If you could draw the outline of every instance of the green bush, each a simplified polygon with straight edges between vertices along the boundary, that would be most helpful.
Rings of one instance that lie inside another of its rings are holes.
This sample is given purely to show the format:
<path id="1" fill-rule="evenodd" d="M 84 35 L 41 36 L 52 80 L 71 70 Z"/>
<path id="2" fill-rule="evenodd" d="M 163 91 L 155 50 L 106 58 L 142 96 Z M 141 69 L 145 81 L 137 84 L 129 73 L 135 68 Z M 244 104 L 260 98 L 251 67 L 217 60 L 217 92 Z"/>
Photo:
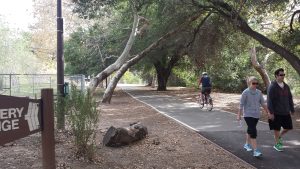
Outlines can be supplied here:
<path id="1" fill-rule="evenodd" d="M 57 96 L 57 100 L 55 106 L 55 111 L 57 122 L 56 120 L 56 125 L 57 129 L 61 130 L 65 128 L 65 118 L 66 106 L 66 102 L 68 98 L 63 97 L 61 96 Z"/>
<path id="2" fill-rule="evenodd" d="M 126 71 L 124 75 L 123 76 L 120 81 L 126 84 L 140 84 L 141 82 L 141 78 L 136 75 L 133 73 L 129 71 Z"/>
<path id="3" fill-rule="evenodd" d="M 76 89 L 76 87 L 72 84 L 70 94 L 67 100 L 66 110 L 69 115 L 69 122 L 71 126 L 72 131 L 75 137 L 75 143 L 77 150 L 77 155 L 85 158 L 89 160 L 94 160 L 95 149 L 96 145 L 95 140 L 97 126 L 99 119 L 99 112 L 98 112 L 95 100 L 93 99 L 89 90 L 85 93 L 81 91 Z"/>

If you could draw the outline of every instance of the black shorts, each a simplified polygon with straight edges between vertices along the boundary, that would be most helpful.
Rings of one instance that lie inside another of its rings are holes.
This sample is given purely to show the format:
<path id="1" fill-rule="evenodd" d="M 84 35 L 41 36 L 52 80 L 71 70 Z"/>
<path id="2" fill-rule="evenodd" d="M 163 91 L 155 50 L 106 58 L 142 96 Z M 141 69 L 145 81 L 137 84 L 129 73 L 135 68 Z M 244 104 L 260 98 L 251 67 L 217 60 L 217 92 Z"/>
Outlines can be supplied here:
<path id="1" fill-rule="evenodd" d="M 247 134 L 249 134 L 251 138 L 255 139 L 257 136 L 257 131 L 256 127 L 259 120 L 258 118 L 248 117 L 244 117 L 245 120 L 248 127 L 247 130 Z"/>
<path id="2" fill-rule="evenodd" d="M 211 87 L 202 87 L 201 93 L 203 94 L 207 93 L 205 94 L 210 94 L 211 92 Z"/>
<path id="3" fill-rule="evenodd" d="M 293 129 L 292 118 L 291 120 L 291 115 L 275 115 L 274 113 L 274 120 L 270 120 L 269 118 L 268 122 L 269 120 L 269 124 L 270 130 L 275 130 L 280 131 L 280 130 L 282 126 L 284 129 Z"/>

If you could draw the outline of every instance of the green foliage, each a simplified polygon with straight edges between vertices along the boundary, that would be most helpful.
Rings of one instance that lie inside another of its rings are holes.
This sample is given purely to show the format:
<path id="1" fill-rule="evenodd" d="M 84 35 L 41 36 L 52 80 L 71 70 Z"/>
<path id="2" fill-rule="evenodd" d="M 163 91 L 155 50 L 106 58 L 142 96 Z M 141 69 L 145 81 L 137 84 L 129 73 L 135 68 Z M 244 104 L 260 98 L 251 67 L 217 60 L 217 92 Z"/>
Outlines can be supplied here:
<path id="1" fill-rule="evenodd" d="M 251 65 L 250 58 L 249 50 L 252 44 L 250 42 L 249 38 L 238 32 L 235 32 L 231 26 L 224 24 L 218 24 L 224 26 L 219 28 L 219 41 L 220 39 L 219 46 L 217 52 L 215 56 L 209 56 L 205 57 L 202 63 L 198 69 L 198 75 L 200 76 L 202 71 L 208 72 L 212 80 L 213 88 L 216 89 L 227 92 L 239 92 L 244 89 L 245 86 L 243 81 L 247 78 L 246 77 L 253 74 L 254 70 Z"/>
<path id="2" fill-rule="evenodd" d="M 197 69 L 192 63 L 189 59 L 188 56 L 184 56 L 182 60 L 181 58 L 179 65 L 174 68 L 172 72 L 174 74 L 172 75 L 178 78 L 176 79 L 173 78 L 175 77 L 171 77 L 170 81 L 169 79 L 169 84 L 184 86 L 193 87 L 197 88 L 198 86 L 198 78 L 199 76 L 196 70 Z M 175 79 L 175 84 L 174 82 Z"/>
<path id="3" fill-rule="evenodd" d="M 106 36 L 103 32 L 102 27 L 98 25 L 94 25 L 94 26 L 86 30 L 84 29 L 80 29 L 76 32 L 72 33 L 70 38 L 65 44 L 65 49 L 64 53 L 66 64 L 65 72 L 68 74 L 83 74 L 87 75 L 96 74 L 103 70 L 106 67 L 115 61 L 117 57 L 110 57 L 114 55 L 114 50 L 111 50 L 112 46 L 110 42 L 106 40 Z"/>
<path id="4" fill-rule="evenodd" d="M 57 101 L 55 105 L 55 109 L 57 120 L 56 125 L 57 129 L 64 129 L 65 127 L 65 117 L 66 107 L 66 103 L 67 99 L 65 99 L 65 98 L 61 96 L 57 96 Z"/>
<path id="5" fill-rule="evenodd" d="M 75 143 L 77 150 L 77 155 L 82 156 L 90 160 L 93 160 L 95 154 L 96 142 L 95 144 L 96 130 L 98 125 L 99 117 L 99 113 L 96 107 L 96 103 L 91 94 L 88 90 L 86 94 L 81 91 L 77 90 L 75 85 L 72 85 L 70 94 L 67 100 L 66 111 L 69 115 L 69 121 L 70 125 L 75 137 Z"/>
<path id="6" fill-rule="evenodd" d="M 245 80 L 247 76 L 253 75 L 260 77 L 251 65 L 250 58 L 249 49 L 255 46 L 260 46 L 250 37 L 246 36 L 238 31 L 236 26 L 226 20 L 216 13 L 212 13 L 200 28 L 200 25 L 205 15 L 183 31 L 178 33 L 162 45 L 150 52 L 149 55 L 131 69 L 135 74 L 139 74 L 144 79 L 152 78 L 154 73 L 153 63 L 159 62 L 165 67 L 172 57 L 180 51 L 179 49 L 185 49 L 189 58 L 183 58 L 176 66 L 169 84 L 185 85 L 190 86 L 197 86 L 197 80 L 201 71 L 208 71 L 212 79 L 214 88 L 224 91 L 233 92 L 239 92 L 245 88 Z M 150 1 L 138 0 L 127 1 L 123 0 L 103 1 L 93 1 L 86 0 L 80 4 L 76 1 L 77 5 L 81 5 L 79 12 L 80 12 L 88 18 L 98 18 L 110 13 L 111 19 L 106 26 L 102 27 L 100 32 L 94 28 L 90 28 L 89 31 L 85 30 L 83 38 L 74 38 L 75 43 L 91 41 L 91 39 L 98 40 L 96 44 L 102 44 L 99 49 L 107 56 L 114 55 L 118 56 L 124 48 L 131 30 L 132 22 L 131 2 L 135 3 L 139 16 L 144 16 L 149 24 L 144 33 L 138 36 L 130 53 L 134 55 L 140 52 L 167 32 L 176 28 L 181 24 L 189 17 L 200 9 L 190 1 L 174 0 L 167 1 L 157 0 Z M 280 16 L 288 15 L 291 6 L 295 5 L 298 1 L 279 0 L 271 1 L 259 1 L 255 0 L 245 1 L 238 1 L 224 0 L 230 5 L 246 20 L 253 29 L 264 35 L 295 53 L 299 54 L 299 25 L 295 24 L 295 32 L 289 34 L 286 24 L 288 19 Z M 96 67 L 95 72 L 103 68 L 99 68 L 101 64 L 85 66 L 89 61 L 99 63 L 100 58 L 92 56 L 91 53 L 98 53 L 94 56 L 99 56 L 99 52 L 95 51 L 92 52 L 91 48 L 80 44 L 72 49 L 75 53 L 70 52 L 66 55 L 82 56 L 86 57 L 76 62 L 71 62 L 77 59 L 72 58 L 67 61 L 68 65 L 79 64 L 79 66 L 73 68 L 73 72 L 76 70 L 84 71 L 89 67 Z M 281 67 L 287 68 L 288 72 L 292 72 L 289 64 L 275 54 L 272 54 L 267 63 L 267 70 L 272 78 L 274 69 Z M 270 51 L 264 49 L 257 52 L 260 63 Z M 296 84 L 299 75 L 290 73 L 288 80 Z M 195 1 L 202 5 L 212 5 L 209 1 L 205 0 L 203 1 Z M 125 73 L 125 79 L 135 79 L 130 75 Z M 105 37 L 105 43 L 101 42 L 101 37 Z M 209 13 L 205 8 L 203 13 Z M 97 3 L 98 6 L 94 7 L 93 3 Z M 142 20 L 140 27 L 145 23 Z M 80 48 L 80 52 L 75 50 Z M 91 31 L 95 33 L 86 33 Z M 273 24 L 269 27 L 269 23 Z M 280 28 L 278 32 L 274 32 Z M 92 41 L 94 45 L 96 41 Z"/>
<path id="7" fill-rule="evenodd" d="M 115 5 L 118 0 L 96 0 L 98 1 L 92 0 L 83 0 L 85 1 L 79 0 L 72 0 L 75 5 L 73 11 L 79 14 L 79 16 L 85 19 L 90 19 L 99 17 L 106 16 L 110 14 L 110 12 L 109 8 Z"/>
<path id="8" fill-rule="evenodd" d="M 137 71 L 135 71 L 142 80 L 148 82 L 152 81 L 152 77 L 155 75 L 155 71 L 153 67 L 153 64 L 150 62 L 148 62 L 147 58 L 145 58 L 135 65 L 134 66 L 132 69 Z"/>
<path id="9" fill-rule="evenodd" d="M 17 31 L 8 27 L 0 18 L 0 72 L 3 73 L 38 73 L 43 71 L 40 60 L 39 60 L 35 57 L 31 51 L 30 45 L 30 41 L 31 35 L 27 33 Z"/>
<path id="10" fill-rule="evenodd" d="M 298 29 L 297 29 L 292 32 L 288 31 L 290 30 L 283 29 L 279 30 L 278 33 L 279 39 L 283 45 L 285 47 L 289 49 L 295 53 L 298 54 L 300 54 L 300 28 Z"/>
<path id="11" fill-rule="evenodd" d="M 130 71 L 126 71 L 124 75 L 122 77 L 120 81 L 121 83 L 130 84 L 141 84 L 141 80 L 142 81 L 140 77 L 136 74 L 135 74 Z"/>

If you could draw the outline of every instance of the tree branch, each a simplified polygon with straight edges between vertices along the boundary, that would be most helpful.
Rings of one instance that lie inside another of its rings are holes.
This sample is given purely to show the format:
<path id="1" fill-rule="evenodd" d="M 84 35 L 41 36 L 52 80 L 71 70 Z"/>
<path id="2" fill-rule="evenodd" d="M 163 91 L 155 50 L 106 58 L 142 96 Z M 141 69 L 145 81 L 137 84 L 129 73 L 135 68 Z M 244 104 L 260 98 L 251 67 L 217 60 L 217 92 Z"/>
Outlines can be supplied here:
<path id="1" fill-rule="evenodd" d="M 300 10 L 296 10 L 293 14 L 291 18 L 290 25 L 290 32 L 293 32 L 294 31 L 293 26 L 294 19 L 295 15 L 299 13 L 300 15 Z M 300 16 L 299 14 L 298 21 L 300 24 Z"/>
<path id="2" fill-rule="evenodd" d="M 188 25 L 197 19 L 202 15 L 202 12 L 198 12 L 198 13 L 192 16 L 185 21 L 187 22 L 185 22 L 180 25 L 174 30 L 171 31 L 167 33 L 142 51 L 138 54 L 123 64 L 120 68 L 116 73 L 116 74 L 110 82 L 103 96 L 102 102 L 105 103 L 110 103 L 111 101 L 112 95 L 115 88 L 117 84 L 120 79 L 129 68 L 134 65 L 147 55 L 147 54 L 160 45 L 164 41 L 180 31 L 186 28 L 187 24 Z"/>

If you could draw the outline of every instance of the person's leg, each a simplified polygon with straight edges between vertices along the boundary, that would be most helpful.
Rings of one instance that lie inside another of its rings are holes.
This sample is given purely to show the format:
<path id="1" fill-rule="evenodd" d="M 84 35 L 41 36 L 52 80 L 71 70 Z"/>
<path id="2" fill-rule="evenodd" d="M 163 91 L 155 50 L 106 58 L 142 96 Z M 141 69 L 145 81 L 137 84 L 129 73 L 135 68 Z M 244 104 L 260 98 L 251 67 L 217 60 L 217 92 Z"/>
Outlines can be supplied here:
<path id="1" fill-rule="evenodd" d="M 283 151 L 282 148 L 282 141 L 280 140 L 281 134 L 281 128 L 283 123 L 282 123 L 283 121 L 282 116 L 278 115 L 275 115 L 274 118 L 275 118 L 274 121 L 274 137 L 275 145 L 272 147 L 277 151 L 281 151 L 279 152 Z"/>
<path id="2" fill-rule="evenodd" d="M 269 124 L 270 130 L 274 130 L 274 139 L 275 143 L 273 147 L 276 151 L 282 151 L 282 147 L 279 143 L 280 132 L 281 128 L 280 120 L 280 116 L 279 116 L 275 114 L 274 113 L 274 118 L 273 120 L 269 120 Z"/>
<path id="3" fill-rule="evenodd" d="M 205 87 L 202 87 L 201 91 L 201 95 L 202 103 L 205 103 L 204 97 Z"/>
<path id="4" fill-rule="evenodd" d="M 251 137 L 251 144 L 253 149 L 256 150 L 257 150 L 257 143 L 256 139 L 257 135 L 257 131 L 256 127 L 258 122 L 258 119 L 256 118 L 252 118 L 251 121 L 251 125 L 252 125 L 251 127 L 252 129 L 250 137 Z"/>
<path id="5" fill-rule="evenodd" d="M 208 93 L 207 95 L 208 88 L 206 86 L 204 89 L 204 101 L 206 105 L 208 102 L 208 98 L 207 97 Z"/>
<path id="6" fill-rule="evenodd" d="M 278 144 L 280 144 L 281 148 L 283 145 L 283 138 L 282 140 L 283 135 L 285 135 L 288 131 L 293 129 L 292 118 L 291 120 L 291 115 L 284 115 L 286 116 L 281 116 L 281 118 L 280 123 L 283 129 L 283 131 L 282 129 L 279 135 Z"/>
<path id="7" fill-rule="evenodd" d="M 251 137 L 249 131 L 250 129 L 249 128 L 251 125 L 251 121 L 250 117 L 244 117 L 245 121 L 247 125 L 246 142 L 245 140 L 244 149 L 246 149 L 248 151 L 252 151 L 251 142 Z"/>
<path id="8" fill-rule="evenodd" d="M 279 140 L 280 134 L 280 130 L 275 130 L 274 128 L 274 136 L 275 144 L 277 144 Z"/>
<path id="9" fill-rule="evenodd" d="M 277 144 L 279 140 L 281 131 L 281 126 L 282 122 L 281 124 L 282 119 L 280 115 L 276 115 L 275 113 L 273 121 L 270 121 L 269 123 L 271 131 L 272 130 L 274 130 L 274 138 L 275 144 Z"/>
<path id="10" fill-rule="evenodd" d="M 292 118 L 291 120 L 291 115 L 285 115 L 287 116 L 282 116 L 281 119 L 281 125 L 283 128 L 283 129 L 280 133 L 279 137 L 281 137 L 288 132 L 288 131 L 293 129 Z"/>
<path id="11" fill-rule="evenodd" d="M 251 139 L 249 134 L 247 132 L 246 134 L 246 144 L 251 144 L 251 140 L 249 139 Z"/>
<path id="12" fill-rule="evenodd" d="M 282 137 L 283 135 L 287 133 L 290 129 L 285 129 L 281 130 L 281 132 L 279 133 L 279 137 L 278 138 Z"/>
<path id="13" fill-rule="evenodd" d="M 274 129 L 274 135 L 275 145 L 273 147 L 275 150 L 280 152 L 283 151 L 282 146 L 282 140 L 280 140 L 280 130 L 276 129 L 275 131 Z"/>
<path id="14" fill-rule="evenodd" d="M 255 157 L 259 157 L 263 154 L 258 150 L 257 145 L 257 140 L 256 142 L 257 135 L 257 131 L 256 127 L 258 122 L 258 118 L 251 118 L 250 131 L 249 129 L 250 134 L 249 134 L 251 138 L 250 137 L 252 147 L 253 149 L 253 156 Z"/>
<path id="15" fill-rule="evenodd" d="M 254 151 L 255 150 L 257 149 L 257 143 L 256 138 L 251 138 L 251 145 Z"/>
<path id="16" fill-rule="evenodd" d="M 249 144 L 251 145 L 251 150 L 246 148 L 245 146 L 245 148 L 248 152 L 249 150 L 251 151 L 252 149 L 256 150 L 257 148 L 257 144 L 256 140 L 257 134 L 256 126 L 258 121 L 258 119 L 250 117 L 245 117 L 245 120 L 247 124 L 248 128 L 247 127 L 246 143 L 245 145 L 249 145 L 247 146 L 250 147 Z"/>

